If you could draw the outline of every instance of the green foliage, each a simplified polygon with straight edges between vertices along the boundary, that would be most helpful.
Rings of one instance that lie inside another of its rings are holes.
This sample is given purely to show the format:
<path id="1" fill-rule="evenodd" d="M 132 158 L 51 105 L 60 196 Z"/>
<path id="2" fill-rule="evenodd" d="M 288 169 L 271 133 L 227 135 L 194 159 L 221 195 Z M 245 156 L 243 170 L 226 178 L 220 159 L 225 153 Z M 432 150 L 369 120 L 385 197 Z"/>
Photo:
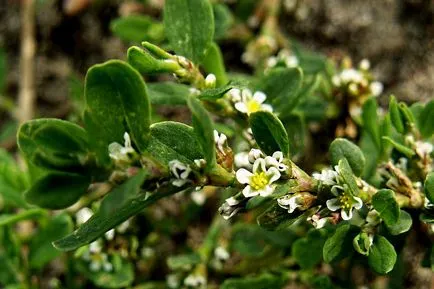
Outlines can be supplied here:
<path id="1" fill-rule="evenodd" d="M 345 158 L 348 162 L 352 170 L 356 176 L 360 176 L 363 171 L 365 163 L 365 158 L 362 152 L 358 146 L 351 142 L 345 139 L 337 138 L 331 143 L 329 151 L 332 165 L 337 165 L 340 159 Z"/>
<path id="2" fill-rule="evenodd" d="M 110 28 L 113 33 L 124 41 L 135 42 L 149 41 L 159 43 L 164 39 L 164 28 L 162 24 L 157 22 L 150 17 L 143 15 L 131 15 L 124 17 L 113 20 L 110 24 Z"/>
<path id="3" fill-rule="evenodd" d="M 337 228 L 333 235 L 330 236 L 326 241 L 323 248 L 323 257 L 325 262 L 337 261 L 348 256 L 352 250 L 353 245 L 352 244 L 354 238 L 358 232 L 357 228 L 349 224 L 344 224 Z"/>
<path id="4" fill-rule="evenodd" d="M 433 203 L 434 203 L 434 172 L 430 172 L 426 177 L 424 185 L 425 190 L 425 194 L 429 201 Z"/>
<path id="5" fill-rule="evenodd" d="M 271 154 L 276 151 L 281 151 L 285 156 L 289 156 L 289 141 L 288 136 L 284 127 L 281 121 L 272 113 L 263 111 L 259 111 L 251 114 L 249 118 L 249 122 L 255 139 L 262 150 L 267 154 Z"/>
<path id="6" fill-rule="evenodd" d="M 378 211 L 381 217 L 385 222 L 389 226 L 393 226 L 398 222 L 400 215 L 400 211 L 398 203 L 396 202 L 394 192 L 390 190 L 384 189 L 379 191 L 372 197 L 372 204 L 374 208 Z"/>
<path id="7" fill-rule="evenodd" d="M 206 55 L 209 48 L 212 42 L 214 34 L 214 17 L 212 7 L 208 0 L 188 0 L 184 1 L 172 0 L 167 0 L 164 9 L 164 22 L 165 32 L 171 46 L 177 53 L 190 59 L 195 63 L 200 64 Z"/>
<path id="8" fill-rule="evenodd" d="M 292 255 L 300 266 L 304 269 L 310 269 L 322 261 L 323 253 L 323 247 L 326 240 L 326 233 L 321 230 L 311 230 L 306 237 L 298 239 L 294 243 L 292 247 Z"/>
<path id="9" fill-rule="evenodd" d="M 393 246 L 387 239 L 382 236 L 376 236 L 368 257 L 368 262 L 370 267 L 376 272 L 380 274 L 385 274 L 390 272 L 393 268 L 397 259 L 397 255 Z"/>

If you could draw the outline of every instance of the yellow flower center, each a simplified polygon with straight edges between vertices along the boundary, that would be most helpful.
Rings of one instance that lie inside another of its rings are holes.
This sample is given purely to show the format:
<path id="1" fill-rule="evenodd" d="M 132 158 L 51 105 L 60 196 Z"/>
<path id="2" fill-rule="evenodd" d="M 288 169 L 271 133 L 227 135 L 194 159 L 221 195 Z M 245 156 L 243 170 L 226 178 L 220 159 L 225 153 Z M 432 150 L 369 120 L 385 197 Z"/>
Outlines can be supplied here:
<path id="1" fill-rule="evenodd" d="M 250 182 L 249 184 L 254 190 L 258 190 L 262 189 L 267 185 L 268 185 L 269 180 L 266 175 L 265 172 L 259 172 L 261 173 L 256 173 L 250 178 Z"/>
<path id="2" fill-rule="evenodd" d="M 252 99 L 247 102 L 247 107 L 248 113 L 253 113 L 259 111 L 261 108 L 261 104 L 255 100 L 253 99 Z"/>
<path id="3" fill-rule="evenodd" d="M 342 209 L 346 210 L 350 210 L 352 206 L 352 201 L 348 195 L 343 195 L 339 197 L 340 205 Z"/>

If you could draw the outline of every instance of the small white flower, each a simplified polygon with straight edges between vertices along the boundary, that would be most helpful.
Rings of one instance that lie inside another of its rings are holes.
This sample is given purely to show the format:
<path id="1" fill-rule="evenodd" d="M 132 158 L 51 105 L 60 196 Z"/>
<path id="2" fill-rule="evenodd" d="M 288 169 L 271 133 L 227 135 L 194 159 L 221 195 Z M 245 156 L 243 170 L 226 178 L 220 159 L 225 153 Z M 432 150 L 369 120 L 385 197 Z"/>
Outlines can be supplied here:
<path id="1" fill-rule="evenodd" d="M 241 90 L 236 88 L 232 88 L 227 94 L 228 95 L 230 100 L 235 103 L 241 101 Z"/>
<path id="2" fill-rule="evenodd" d="M 111 158 L 116 161 L 123 161 L 127 162 L 131 159 L 129 155 L 135 153 L 135 150 L 132 148 L 131 141 L 129 134 L 126 131 L 124 134 L 124 142 L 125 140 L 124 146 L 123 146 L 116 142 L 111 143 L 108 148 L 110 158 Z"/>
<path id="3" fill-rule="evenodd" d="M 384 87 L 382 83 L 377 81 L 373 81 L 369 86 L 371 92 L 373 96 L 379 96 L 383 91 Z"/>
<path id="4" fill-rule="evenodd" d="M 208 88 L 215 88 L 216 84 L 216 76 L 213 74 L 208 74 L 205 79 L 205 86 Z"/>
<path id="5" fill-rule="evenodd" d="M 285 57 L 285 62 L 286 66 L 290 68 L 293 67 L 297 67 L 299 65 L 299 61 L 297 57 L 293 55 L 292 55 Z"/>
<path id="6" fill-rule="evenodd" d="M 277 65 L 278 61 L 276 57 L 272 56 L 273 57 L 269 57 L 266 62 L 266 66 L 270 68 L 271 68 Z"/>
<path id="7" fill-rule="evenodd" d="M 201 94 L 200 90 L 199 90 L 196 88 L 191 87 L 190 89 L 189 87 L 189 94 L 193 96 L 199 96 Z"/>
<path id="8" fill-rule="evenodd" d="M 337 182 L 338 173 L 336 171 L 329 169 L 324 169 L 320 172 L 322 173 L 313 173 L 312 176 L 315 179 L 322 182 L 323 184 L 331 186 L 336 184 Z"/>
<path id="9" fill-rule="evenodd" d="M 248 159 L 251 164 L 253 164 L 257 159 L 265 157 L 261 150 L 257 149 L 251 149 L 249 153 L 248 154 Z"/>
<path id="10" fill-rule="evenodd" d="M 295 209 L 302 206 L 304 202 L 302 196 L 301 196 L 297 194 L 295 195 L 286 195 L 278 199 L 277 200 L 279 206 L 283 208 L 288 210 L 288 213 L 292 213 L 296 210 Z"/>
<path id="11" fill-rule="evenodd" d="M 206 201 L 206 195 L 203 190 L 195 190 L 197 191 L 193 191 L 190 196 L 194 203 L 200 206 L 204 205 Z"/>
<path id="12" fill-rule="evenodd" d="M 219 260 L 220 260 L 224 261 L 229 259 L 230 258 L 230 254 L 229 253 L 224 247 L 220 246 L 219 246 L 215 248 L 214 253 L 215 257 Z"/>
<path id="13" fill-rule="evenodd" d="M 152 258 L 155 254 L 155 250 L 153 248 L 149 247 L 143 247 L 141 251 L 141 256 L 146 259 L 148 259 Z"/>
<path id="14" fill-rule="evenodd" d="M 169 166 L 172 173 L 175 176 L 176 180 L 175 180 L 171 183 L 175 186 L 180 187 L 184 185 L 187 181 L 189 175 L 191 171 L 191 168 L 187 165 L 183 163 L 178 160 L 173 160 L 169 162 Z"/>
<path id="15" fill-rule="evenodd" d="M 205 168 L 206 166 L 206 160 L 204 159 L 195 159 L 194 161 L 195 165 L 199 168 Z"/>
<path id="16" fill-rule="evenodd" d="M 263 104 L 266 99 L 266 95 L 262 92 L 258 91 L 253 94 L 253 96 L 252 97 L 252 92 L 248 89 L 243 89 L 241 93 L 241 101 L 235 103 L 235 109 L 236 109 L 242 113 L 250 114 L 259 111 L 263 110 L 264 111 L 272 111 L 272 107 L 268 104 Z"/>
<path id="17" fill-rule="evenodd" d="M 115 229 L 112 229 L 108 231 L 104 234 L 106 239 L 109 241 L 113 240 L 115 236 Z"/>
<path id="18" fill-rule="evenodd" d="M 129 227 L 131 222 L 129 221 L 131 220 L 128 220 L 124 222 L 119 225 L 116 229 L 118 232 L 122 234 L 126 232 Z"/>
<path id="19" fill-rule="evenodd" d="M 287 170 L 288 167 L 283 162 L 284 159 L 283 154 L 281 151 L 275 151 L 272 156 L 267 156 L 265 157 L 265 161 L 267 166 L 273 166 L 277 168 L 278 170 L 282 172 Z"/>
<path id="20" fill-rule="evenodd" d="M 231 197 L 225 200 L 225 202 L 230 206 L 235 206 L 239 204 L 241 202 L 233 197 Z"/>
<path id="21" fill-rule="evenodd" d="M 362 59 L 359 64 L 359 68 L 362 70 L 366 71 L 370 69 L 370 61 L 367 59 Z"/>
<path id="22" fill-rule="evenodd" d="M 229 199 L 221 205 L 218 211 L 226 221 L 235 215 L 242 209 L 241 207 L 237 207 L 235 203 L 235 205 L 230 205 L 228 202 Z"/>
<path id="23" fill-rule="evenodd" d="M 427 142 L 417 141 L 415 143 L 415 148 L 417 155 L 423 158 L 430 155 L 433 151 L 433 145 Z"/>
<path id="24" fill-rule="evenodd" d="M 179 287 L 180 285 L 180 280 L 178 275 L 176 274 L 169 274 L 171 275 L 167 275 L 166 279 L 166 283 L 169 288 L 173 288 L 174 289 Z"/>
<path id="25" fill-rule="evenodd" d="M 271 184 L 279 179 L 281 175 L 278 169 L 274 167 L 270 167 L 267 171 L 265 161 L 264 159 L 257 159 L 253 165 L 253 173 L 243 168 L 238 170 L 236 173 L 236 177 L 238 181 L 242 184 L 247 184 L 242 193 L 246 197 L 253 197 L 259 195 L 264 197 L 268 196 L 274 192 L 274 188 Z"/>
<path id="26" fill-rule="evenodd" d="M 91 271 L 96 272 L 98 272 L 102 270 L 106 272 L 110 272 L 113 270 L 113 266 L 108 260 L 108 255 L 104 253 L 98 253 L 100 254 L 95 254 L 91 256 L 91 260 L 90 265 L 89 267 Z"/>
<path id="27" fill-rule="evenodd" d="M 311 215 L 313 216 L 307 218 L 307 221 L 311 223 L 314 227 L 314 228 L 319 229 L 323 228 L 327 222 L 328 218 L 327 217 L 321 218 L 320 217 L 318 214 Z"/>
<path id="28" fill-rule="evenodd" d="M 89 220 L 92 216 L 93 215 L 93 211 L 90 209 L 86 207 L 85 207 L 81 209 L 76 213 L 76 221 L 77 225 L 80 225 L 84 223 Z"/>
<path id="29" fill-rule="evenodd" d="M 349 82 L 360 83 L 362 82 L 364 78 L 362 74 L 358 71 L 352 68 L 348 68 L 350 69 L 345 69 L 340 73 L 340 77 L 341 83 L 346 84 L 351 83 Z"/>
<path id="30" fill-rule="evenodd" d="M 234 163 L 237 168 L 241 168 L 243 167 L 249 169 L 253 168 L 252 167 L 252 165 L 249 160 L 249 153 L 245 152 L 241 152 L 234 155 Z"/>
<path id="31" fill-rule="evenodd" d="M 225 154 L 225 152 L 224 147 L 227 146 L 227 136 L 224 134 L 223 133 L 219 134 L 220 133 L 216 130 L 214 130 L 214 140 L 216 144 L 219 151 L 223 154 Z"/>
<path id="32" fill-rule="evenodd" d="M 201 288 L 205 287 L 207 282 L 204 276 L 191 274 L 190 273 L 184 281 L 184 283 L 187 287 L 188 286 L 196 288 Z"/>
<path id="33" fill-rule="evenodd" d="M 326 204 L 328 209 L 332 211 L 336 211 L 340 209 L 341 211 L 341 215 L 343 220 L 350 220 L 353 215 L 353 210 L 354 208 L 358 210 L 363 206 L 363 202 L 359 197 L 353 196 L 345 191 L 343 187 L 342 187 L 336 185 L 332 187 L 332 192 L 338 197 L 328 200 L 327 200 Z"/>
<path id="34" fill-rule="evenodd" d="M 90 253 L 97 254 L 95 253 L 100 253 L 102 250 L 102 246 L 100 242 L 99 241 L 95 241 L 93 242 L 89 245 L 89 249 Z"/>

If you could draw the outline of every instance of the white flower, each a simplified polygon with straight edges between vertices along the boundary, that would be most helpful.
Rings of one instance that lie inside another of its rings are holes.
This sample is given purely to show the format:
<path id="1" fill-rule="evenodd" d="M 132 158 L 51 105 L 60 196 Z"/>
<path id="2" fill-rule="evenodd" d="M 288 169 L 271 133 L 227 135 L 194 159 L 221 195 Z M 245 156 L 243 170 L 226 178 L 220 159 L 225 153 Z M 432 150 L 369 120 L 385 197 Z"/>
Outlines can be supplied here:
<path id="1" fill-rule="evenodd" d="M 327 200 L 326 204 L 328 209 L 332 211 L 336 211 L 341 209 L 341 215 L 343 220 L 350 220 L 353 215 L 353 209 L 359 209 L 363 206 L 363 202 L 359 197 L 353 196 L 345 191 L 343 187 L 336 185 L 332 187 L 332 192 L 338 197 L 328 200 Z"/>
<path id="2" fill-rule="evenodd" d="M 252 92 L 248 89 L 243 89 L 241 93 L 241 99 L 240 101 L 235 103 L 235 108 L 242 113 L 244 113 L 248 114 L 263 110 L 266 111 L 272 111 L 272 109 L 271 105 L 265 104 L 263 103 L 266 99 L 266 95 L 262 92 L 258 91 L 253 94 L 253 96 L 252 97 Z"/>
<path id="3" fill-rule="evenodd" d="M 195 159 L 194 161 L 195 165 L 199 168 L 205 168 L 206 166 L 206 160 L 204 159 Z"/>
<path id="4" fill-rule="evenodd" d="M 124 222 L 119 225 L 116 229 L 118 232 L 122 234 L 126 232 L 130 225 L 130 220 L 128 220 Z"/>
<path id="5" fill-rule="evenodd" d="M 293 55 L 292 55 L 285 57 L 285 63 L 287 67 L 297 67 L 299 65 L 299 61 L 297 57 Z"/>
<path id="6" fill-rule="evenodd" d="M 236 88 L 232 88 L 227 94 L 228 95 L 230 100 L 235 103 L 241 101 L 241 90 Z"/>
<path id="7" fill-rule="evenodd" d="M 382 83 L 377 81 L 373 81 L 369 86 L 371 92 L 373 96 L 378 96 L 383 92 L 383 88 L 384 88 Z"/>
<path id="8" fill-rule="evenodd" d="M 111 158 L 116 161 L 123 161 L 127 162 L 131 159 L 129 155 L 135 153 L 135 150 L 132 148 L 131 141 L 129 134 L 126 131 L 124 134 L 124 142 L 125 140 L 124 146 L 123 146 L 116 142 L 111 143 L 108 148 L 110 158 Z"/>
<path id="9" fill-rule="evenodd" d="M 216 144 L 219 151 L 223 154 L 225 154 L 225 152 L 224 147 L 227 146 L 227 136 L 224 134 L 223 133 L 219 134 L 220 133 L 216 130 L 214 130 L 214 140 Z"/>
<path id="10" fill-rule="evenodd" d="M 312 176 L 315 179 L 322 182 L 323 184 L 331 186 L 336 184 L 338 174 L 336 171 L 329 169 L 324 169 L 320 172 L 322 173 L 313 173 Z"/>
<path id="11" fill-rule="evenodd" d="M 206 284 L 207 282 L 204 276 L 191 274 L 187 276 L 188 277 L 184 280 L 184 284 L 187 286 L 193 287 L 196 288 L 202 288 L 207 285 Z"/>
<path id="12" fill-rule="evenodd" d="M 85 207 L 81 209 L 76 213 L 76 221 L 77 225 L 80 225 L 84 223 L 92 217 L 93 213 L 94 212 L 90 209 L 86 207 Z"/>
<path id="13" fill-rule="evenodd" d="M 251 149 L 249 153 L 248 154 L 248 159 L 251 164 L 253 164 L 257 159 L 265 157 L 261 150 L 257 149 Z"/>
<path id="14" fill-rule="evenodd" d="M 433 145 L 427 142 L 417 141 L 415 143 L 415 148 L 417 155 L 423 158 L 429 155 L 433 152 Z"/>
<path id="15" fill-rule="evenodd" d="M 190 87 L 189 90 L 189 94 L 193 96 L 199 96 L 201 94 L 200 90 L 199 90 L 196 88 Z"/>
<path id="16" fill-rule="evenodd" d="M 193 191 L 190 196 L 194 203 L 198 205 L 198 206 L 202 206 L 205 203 L 206 199 L 206 195 L 203 190 L 195 190 L 197 191 Z"/>
<path id="17" fill-rule="evenodd" d="M 365 70 L 366 71 L 370 69 L 370 61 L 367 59 L 362 59 L 359 64 L 359 68 L 362 70 Z"/>
<path id="18" fill-rule="evenodd" d="M 98 272 L 102 270 L 106 272 L 111 272 L 113 269 L 113 265 L 108 261 L 108 257 L 107 254 L 103 253 L 98 253 L 100 254 L 95 254 L 91 256 L 90 270 L 94 272 Z"/>
<path id="19" fill-rule="evenodd" d="M 292 213 L 294 212 L 296 208 L 300 207 L 304 204 L 303 199 L 301 195 L 295 194 L 297 195 L 286 195 L 278 199 L 277 200 L 279 206 L 283 208 L 288 210 L 288 213 Z"/>
<path id="20" fill-rule="evenodd" d="M 267 166 L 272 166 L 276 167 L 279 171 L 286 171 L 288 167 L 283 163 L 284 157 L 283 158 L 283 153 L 279 151 L 275 151 L 272 156 L 269 156 L 265 157 L 265 161 Z"/>
<path id="21" fill-rule="evenodd" d="M 171 275 L 167 275 L 166 279 L 166 283 L 169 288 L 178 288 L 180 286 L 180 282 L 179 277 L 177 274 L 169 274 Z"/>
<path id="22" fill-rule="evenodd" d="M 362 82 L 364 78 L 362 74 L 358 71 L 352 68 L 348 68 L 350 69 L 344 69 L 340 74 L 340 79 L 342 83 L 347 84 L 351 82 L 357 83 L 361 83 Z"/>
<path id="23" fill-rule="evenodd" d="M 230 258 L 230 254 L 229 253 L 224 247 L 220 246 L 219 246 L 215 248 L 214 253 L 215 257 L 219 260 L 223 260 L 224 261 L 229 259 Z"/>
<path id="24" fill-rule="evenodd" d="M 171 183 L 175 186 L 180 187 L 184 185 L 187 181 L 189 175 L 191 171 L 191 168 L 178 160 L 173 160 L 169 162 L 169 166 L 172 173 L 175 176 L 176 180 Z"/>
<path id="25" fill-rule="evenodd" d="M 252 167 L 252 165 L 249 160 L 249 153 L 245 152 L 241 152 L 234 155 L 234 163 L 237 168 L 238 168 L 245 167 L 243 168 L 251 169 Z"/>
<path id="26" fill-rule="evenodd" d="M 276 57 L 272 56 L 268 58 L 266 62 L 266 66 L 271 68 L 272 67 L 276 66 L 278 62 L 278 59 Z"/>
<path id="27" fill-rule="evenodd" d="M 113 240 L 115 236 L 115 229 L 112 229 L 108 231 L 104 234 L 106 239 L 109 241 Z"/>
<path id="28" fill-rule="evenodd" d="M 99 241 L 96 241 L 92 242 L 89 246 L 89 252 L 92 253 L 100 253 L 102 250 L 102 246 L 100 242 Z"/>
<path id="29" fill-rule="evenodd" d="M 213 74 L 208 74 L 205 79 L 205 84 L 206 88 L 215 88 L 216 84 L 216 76 Z"/>
<path id="30" fill-rule="evenodd" d="M 264 159 L 257 159 L 253 165 L 253 173 L 243 168 L 238 170 L 236 173 L 236 177 L 238 181 L 242 184 L 247 184 L 247 185 L 242 192 L 245 197 L 253 197 L 259 195 L 263 197 L 268 196 L 273 193 L 274 187 L 270 185 L 279 179 L 281 175 L 278 169 L 274 167 L 270 167 L 267 171 L 265 161 Z"/>
<path id="31" fill-rule="evenodd" d="M 317 214 L 315 214 L 310 217 L 307 218 L 307 221 L 311 223 L 314 227 L 314 228 L 319 229 L 323 228 L 327 222 L 328 218 L 324 217 L 325 218 L 319 218 L 321 217 Z"/>

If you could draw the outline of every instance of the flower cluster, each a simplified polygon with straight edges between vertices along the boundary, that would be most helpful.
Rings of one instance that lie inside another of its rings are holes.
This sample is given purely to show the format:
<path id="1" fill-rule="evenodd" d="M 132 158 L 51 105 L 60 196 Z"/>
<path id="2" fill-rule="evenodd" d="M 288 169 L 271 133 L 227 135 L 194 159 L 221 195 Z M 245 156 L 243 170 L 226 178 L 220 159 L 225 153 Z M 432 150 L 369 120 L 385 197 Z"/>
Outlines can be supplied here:
<path id="1" fill-rule="evenodd" d="M 252 94 L 252 91 L 248 89 L 241 89 L 233 88 L 227 93 L 229 100 L 233 103 L 236 110 L 244 114 L 250 114 L 259 111 L 268 111 L 272 112 L 273 110 L 272 106 L 268 104 L 264 103 L 267 97 L 264 92 L 258 91 Z"/>
<path id="2" fill-rule="evenodd" d="M 282 49 L 277 55 L 278 56 L 272 56 L 267 59 L 266 64 L 267 68 L 280 67 L 286 67 L 290 68 L 299 66 L 299 61 L 297 57 L 290 52 L 290 51 L 286 49 Z"/>

